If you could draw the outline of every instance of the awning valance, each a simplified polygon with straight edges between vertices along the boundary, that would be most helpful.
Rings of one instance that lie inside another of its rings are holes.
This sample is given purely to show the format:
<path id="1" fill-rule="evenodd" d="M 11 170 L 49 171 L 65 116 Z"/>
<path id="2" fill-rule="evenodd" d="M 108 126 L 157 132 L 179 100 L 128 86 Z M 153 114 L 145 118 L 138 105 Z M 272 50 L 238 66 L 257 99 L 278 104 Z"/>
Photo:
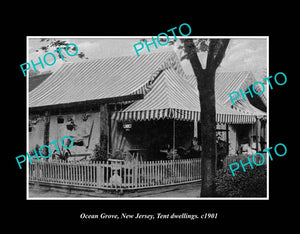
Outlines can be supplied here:
<path id="1" fill-rule="evenodd" d="M 119 121 L 138 121 L 153 120 L 168 119 L 172 119 L 184 121 L 192 121 L 196 120 L 196 121 L 200 122 L 200 112 L 184 110 L 174 109 L 159 109 L 155 110 L 131 111 L 122 111 L 116 112 L 112 115 L 112 119 Z M 224 114 L 216 113 L 216 123 L 241 124 L 246 124 L 255 123 L 257 117 L 253 115 L 248 115 Z"/>

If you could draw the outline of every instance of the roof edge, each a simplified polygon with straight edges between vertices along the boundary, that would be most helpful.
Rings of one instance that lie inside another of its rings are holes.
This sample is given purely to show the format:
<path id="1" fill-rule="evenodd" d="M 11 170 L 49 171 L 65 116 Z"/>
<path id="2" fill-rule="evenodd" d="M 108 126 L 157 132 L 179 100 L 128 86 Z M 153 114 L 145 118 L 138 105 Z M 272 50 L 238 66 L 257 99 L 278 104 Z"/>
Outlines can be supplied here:
<path id="1" fill-rule="evenodd" d="M 99 99 L 83 101 L 68 103 L 57 104 L 53 105 L 37 106 L 33 107 L 29 107 L 29 111 L 47 111 L 55 109 L 70 107 L 78 106 L 95 105 L 106 104 L 113 103 L 117 103 L 129 101 L 139 100 L 144 98 L 144 95 L 142 94 L 135 94 L 133 95 L 129 95 L 114 97 Z"/>

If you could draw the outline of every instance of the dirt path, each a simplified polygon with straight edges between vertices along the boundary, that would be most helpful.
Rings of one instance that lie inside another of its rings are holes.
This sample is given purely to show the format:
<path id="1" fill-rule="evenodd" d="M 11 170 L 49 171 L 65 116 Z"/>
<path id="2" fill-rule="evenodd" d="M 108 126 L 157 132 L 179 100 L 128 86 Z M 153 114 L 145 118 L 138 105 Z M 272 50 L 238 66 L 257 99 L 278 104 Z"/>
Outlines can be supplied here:
<path id="1" fill-rule="evenodd" d="M 134 197 L 141 198 L 147 197 L 152 198 L 173 198 L 171 197 L 180 198 L 195 198 L 199 197 L 200 189 L 200 182 L 194 183 L 189 184 L 172 186 L 163 188 L 159 188 L 148 190 L 129 193 L 126 193 L 122 195 L 114 193 L 107 193 L 107 192 L 97 195 L 76 191 L 70 191 L 54 189 L 41 186 L 37 188 L 29 188 L 29 198 L 88 198 L 128 198 L 136 198 Z"/>

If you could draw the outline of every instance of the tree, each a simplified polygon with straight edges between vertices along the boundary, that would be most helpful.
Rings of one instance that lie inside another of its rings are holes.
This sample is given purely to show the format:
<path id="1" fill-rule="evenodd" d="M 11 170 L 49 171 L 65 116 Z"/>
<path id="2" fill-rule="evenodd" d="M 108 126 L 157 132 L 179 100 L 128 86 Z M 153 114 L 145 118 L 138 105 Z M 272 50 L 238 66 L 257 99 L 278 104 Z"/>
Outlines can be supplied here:
<path id="1" fill-rule="evenodd" d="M 196 77 L 199 94 L 201 113 L 200 121 L 201 127 L 202 150 L 201 173 L 201 178 L 202 180 L 200 197 L 211 197 L 215 196 L 215 181 L 217 160 L 216 127 L 215 89 L 215 74 L 225 55 L 226 50 L 229 43 L 229 39 L 189 39 L 179 39 L 183 43 L 176 48 L 181 49 L 181 60 L 188 59 L 190 62 L 193 70 Z M 198 57 L 198 52 L 206 52 L 206 63 L 204 68 Z M 168 44 L 174 45 L 174 40 Z M 162 41 L 167 40 L 162 38 Z"/>
<path id="2" fill-rule="evenodd" d="M 184 53 L 181 59 L 187 59 L 190 61 L 193 70 L 196 77 L 199 94 L 201 113 L 201 117 L 200 121 L 201 127 L 202 151 L 201 174 L 202 183 L 201 186 L 201 197 L 211 197 L 215 196 L 215 181 L 217 157 L 216 142 L 216 119 L 215 96 L 215 76 L 216 70 L 219 66 L 224 58 L 225 52 L 229 43 L 229 39 L 182 39 L 183 44 L 182 48 Z M 200 51 L 207 52 L 205 69 L 204 69 L 196 53 Z"/>
<path id="3" fill-rule="evenodd" d="M 41 50 L 45 52 L 48 52 L 50 48 L 53 48 L 58 49 L 62 47 L 65 49 L 68 44 L 70 43 L 65 42 L 67 41 L 56 39 L 46 38 L 42 38 L 41 37 L 40 42 L 47 42 L 49 43 L 44 46 L 40 47 L 40 51 Z M 81 52 L 76 55 L 80 58 L 83 59 L 83 58 L 88 59 L 83 52 Z M 56 54 L 57 52 L 59 58 L 63 60 L 67 57 L 62 54 L 63 53 L 59 53 L 59 51 L 56 51 Z M 71 47 L 68 47 L 68 50 L 71 50 L 76 51 L 76 49 L 77 48 L 69 46 Z M 36 52 L 39 52 L 39 50 L 36 50 Z"/>
<path id="4" fill-rule="evenodd" d="M 189 39 L 178 39 L 183 43 L 177 46 L 181 53 L 180 60 L 188 59 L 190 62 L 197 80 L 197 87 L 199 91 L 199 95 L 201 112 L 200 122 L 201 126 L 202 151 L 201 174 L 202 183 L 201 188 L 201 197 L 211 197 L 215 196 L 215 180 L 217 159 L 216 128 L 216 119 L 215 96 L 215 74 L 217 69 L 220 65 L 225 55 L 230 39 Z M 198 52 L 206 52 L 206 61 L 205 68 L 203 68 L 198 56 Z M 158 40 L 166 44 L 167 39 L 162 37 Z M 174 45 L 175 41 L 171 39 L 167 45 Z M 147 40 L 142 37 L 141 41 Z"/>

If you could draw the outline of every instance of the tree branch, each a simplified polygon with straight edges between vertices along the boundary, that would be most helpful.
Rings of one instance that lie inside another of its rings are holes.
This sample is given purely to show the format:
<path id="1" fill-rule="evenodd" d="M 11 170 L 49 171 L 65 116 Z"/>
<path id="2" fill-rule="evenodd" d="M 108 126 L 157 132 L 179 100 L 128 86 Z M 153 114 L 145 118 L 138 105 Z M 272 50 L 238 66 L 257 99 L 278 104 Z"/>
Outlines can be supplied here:
<path id="1" fill-rule="evenodd" d="M 218 43 L 218 39 L 210 39 L 208 51 L 206 65 L 206 69 L 210 70 L 211 69 L 213 65 L 215 52 L 216 48 L 216 46 Z"/>
<path id="2" fill-rule="evenodd" d="M 224 57 L 225 53 L 226 50 L 229 43 L 230 39 L 220 39 L 221 46 L 220 47 L 214 60 L 214 66 L 213 64 L 214 69 L 217 69 L 218 67 L 221 63 Z"/>
<path id="3" fill-rule="evenodd" d="M 186 39 L 184 40 L 183 41 L 184 45 L 184 49 L 187 54 L 187 58 L 189 59 L 196 77 L 200 75 L 203 71 L 202 65 L 199 59 L 197 54 L 197 50 L 195 45 L 193 41 L 193 39 Z"/>

